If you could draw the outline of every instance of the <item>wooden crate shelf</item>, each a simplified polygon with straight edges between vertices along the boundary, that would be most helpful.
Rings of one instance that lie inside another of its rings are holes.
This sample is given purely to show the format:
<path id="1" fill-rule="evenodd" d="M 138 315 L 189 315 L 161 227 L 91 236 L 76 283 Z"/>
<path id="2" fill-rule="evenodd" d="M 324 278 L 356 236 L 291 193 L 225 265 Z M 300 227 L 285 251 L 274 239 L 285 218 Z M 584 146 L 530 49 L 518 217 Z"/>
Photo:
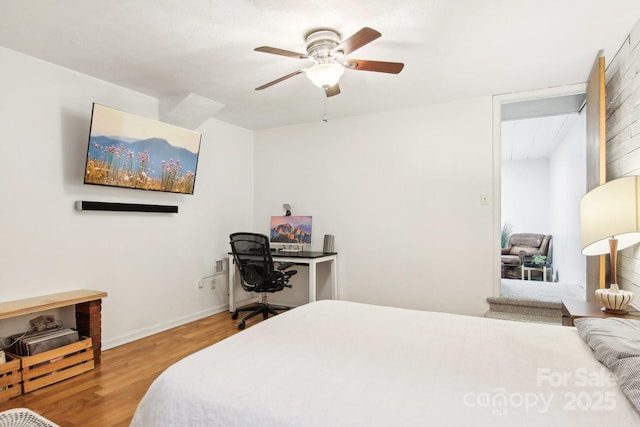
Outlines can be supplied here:
<path id="1" fill-rule="evenodd" d="M 11 301 L 0 302 L 0 320 L 11 318 L 22 315 L 35 313 L 62 307 L 75 306 L 76 316 L 76 324 L 79 334 L 92 338 L 93 343 L 94 363 L 99 364 L 101 357 L 101 299 L 107 297 L 107 292 L 84 289 L 79 290 L 63 292 Z"/>
<path id="2" fill-rule="evenodd" d="M 0 364 L 0 401 L 4 401 L 22 394 L 22 384 L 21 365 L 20 360 L 7 354 L 6 357 L 6 363 Z"/>
<path id="3" fill-rule="evenodd" d="M 48 351 L 32 356 L 13 356 L 20 360 L 22 377 L 22 388 L 24 394 L 72 377 L 91 370 L 94 368 L 94 356 L 91 338 L 85 338 L 78 342 Z"/>

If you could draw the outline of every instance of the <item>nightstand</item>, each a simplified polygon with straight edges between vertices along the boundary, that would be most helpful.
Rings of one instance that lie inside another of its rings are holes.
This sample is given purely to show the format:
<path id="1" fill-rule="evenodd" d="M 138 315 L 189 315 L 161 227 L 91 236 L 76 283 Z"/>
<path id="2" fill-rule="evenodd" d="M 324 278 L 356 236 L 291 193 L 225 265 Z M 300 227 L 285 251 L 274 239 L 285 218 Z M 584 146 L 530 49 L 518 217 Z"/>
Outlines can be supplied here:
<path id="1" fill-rule="evenodd" d="M 574 326 L 573 320 L 584 317 L 595 317 L 602 318 L 615 317 L 628 318 L 638 320 L 640 320 L 640 315 L 636 314 L 639 312 L 632 311 L 628 314 L 622 315 L 618 315 L 602 312 L 600 304 L 596 301 L 592 301 L 588 302 L 584 301 L 580 301 L 562 300 L 562 326 Z"/>

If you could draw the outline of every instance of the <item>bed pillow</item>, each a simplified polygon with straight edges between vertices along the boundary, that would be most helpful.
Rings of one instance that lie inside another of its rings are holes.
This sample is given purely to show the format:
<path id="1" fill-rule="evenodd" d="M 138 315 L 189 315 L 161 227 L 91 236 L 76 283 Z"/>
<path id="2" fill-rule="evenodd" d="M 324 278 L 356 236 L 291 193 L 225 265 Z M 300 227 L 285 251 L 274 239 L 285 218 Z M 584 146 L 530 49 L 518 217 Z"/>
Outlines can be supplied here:
<path id="1" fill-rule="evenodd" d="M 627 358 L 621 359 L 616 362 L 614 369 L 610 369 L 616 374 L 616 379 L 621 389 L 636 410 L 640 412 L 640 357 L 629 357 Z"/>
<path id="2" fill-rule="evenodd" d="M 640 321 L 636 320 L 617 318 L 581 318 L 573 321 L 581 337 L 593 350 L 595 358 L 609 368 L 615 375 L 620 388 L 634 406 L 636 410 L 640 411 Z"/>
<path id="3" fill-rule="evenodd" d="M 614 361 L 624 358 L 631 357 L 640 357 L 640 321 L 621 318 L 581 318 L 573 321 L 581 337 L 593 350 L 597 359 L 607 366 Z"/>

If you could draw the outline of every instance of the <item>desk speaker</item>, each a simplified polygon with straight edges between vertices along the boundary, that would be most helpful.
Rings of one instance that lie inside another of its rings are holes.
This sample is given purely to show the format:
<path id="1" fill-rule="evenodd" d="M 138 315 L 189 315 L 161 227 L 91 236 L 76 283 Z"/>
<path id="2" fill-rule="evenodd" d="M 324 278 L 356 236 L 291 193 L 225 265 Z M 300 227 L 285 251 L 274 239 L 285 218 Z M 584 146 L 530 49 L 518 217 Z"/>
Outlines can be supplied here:
<path id="1" fill-rule="evenodd" d="M 324 239 L 323 252 L 327 253 L 328 252 L 334 252 L 334 236 L 332 235 L 324 235 Z"/>

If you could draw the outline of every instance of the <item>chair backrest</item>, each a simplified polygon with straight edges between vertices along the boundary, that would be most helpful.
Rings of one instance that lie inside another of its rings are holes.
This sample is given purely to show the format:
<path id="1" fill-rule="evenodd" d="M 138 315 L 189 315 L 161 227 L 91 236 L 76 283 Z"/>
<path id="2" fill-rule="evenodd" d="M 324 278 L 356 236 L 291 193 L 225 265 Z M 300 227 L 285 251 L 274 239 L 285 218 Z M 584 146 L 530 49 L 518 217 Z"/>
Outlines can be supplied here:
<path id="1" fill-rule="evenodd" d="M 552 240 L 552 236 L 536 233 L 516 233 L 511 235 L 508 246 L 511 254 L 516 255 L 521 251 L 524 251 L 527 255 L 531 255 L 537 253 L 544 255 L 548 255 L 548 251 Z"/>
<path id="2" fill-rule="evenodd" d="M 269 240 L 267 236 L 261 234 L 244 232 L 230 234 L 230 242 L 235 262 L 239 269 L 242 280 L 242 286 L 245 290 L 250 291 L 259 292 L 268 290 L 264 289 L 264 285 L 271 282 L 274 272 L 274 265 L 269 244 Z"/>

